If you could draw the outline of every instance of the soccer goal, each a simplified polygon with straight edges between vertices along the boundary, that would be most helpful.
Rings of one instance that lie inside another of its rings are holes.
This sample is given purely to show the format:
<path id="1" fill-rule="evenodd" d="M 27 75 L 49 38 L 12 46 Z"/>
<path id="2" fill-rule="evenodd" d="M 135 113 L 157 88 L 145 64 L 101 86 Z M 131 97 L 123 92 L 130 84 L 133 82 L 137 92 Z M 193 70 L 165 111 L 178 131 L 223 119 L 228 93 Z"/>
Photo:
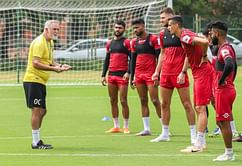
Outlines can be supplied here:
<path id="1" fill-rule="evenodd" d="M 60 30 L 59 39 L 55 41 L 54 54 L 55 60 L 60 63 L 66 63 L 72 65 L 74 70 L 58 74 L 52 72 L 49 82 L 49 84 L 71 85 L 86 84 L 96 84 L 100 82 L 102 66 L 105 55 L 105 45 L 107 40 L 113 36 L 113 25 L 116 19 L 123 19 L 127 24 L 125 36 L 129 38 L 134 38 L 131 26 L 132 19 L 143 18 L 146 22 L 146 29 L 148 33 L 158 34 L 160 29 L 159 14 L 162 8 L 167 7 L 168 0 L 124 0 L 120 1 L 116 0 L 41 0 L 35 1 L 17 0 L 0 0 L 0 85 L 10 85 L 21 84 L 28 56 L 28 48 L 31 42 L 34 38 L 42 33 L 45 21 L 49 19 L 55 19 L 60 21 Z"/>

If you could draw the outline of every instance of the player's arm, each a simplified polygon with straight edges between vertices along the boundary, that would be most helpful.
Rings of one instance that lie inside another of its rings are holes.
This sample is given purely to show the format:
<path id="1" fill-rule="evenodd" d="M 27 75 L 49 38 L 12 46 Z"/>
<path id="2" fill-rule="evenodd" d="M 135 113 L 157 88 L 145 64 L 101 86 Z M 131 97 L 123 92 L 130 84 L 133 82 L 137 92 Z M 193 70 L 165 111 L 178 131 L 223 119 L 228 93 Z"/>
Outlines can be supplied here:
<path id="1" fill-rule="evenodd" d="M 50 71 L 61 72 L 61 67 L 60 65 L 54 66 L 51 64 L 52 65 L 45 64 L 41 62 L 41 58 L 38 56 L 34 56 L 33 59 L 32 63 L 34 68 L 41 70 Z"/>
<path id="2" fill-rule="evenodd" d="M 137 53 L 136 52 L 132 52 L 131 55 L 130 69 L 131 81 L 131 85 L 132 83 L 132 82 L 134 79 L 135 69 L 136 65 Z"/>
<path id="3" fill-rule="evenodd" d="M 125 80 L 129 80 L 130 74 L 130 70 L 131 66 L 130 68 L 131 62 L 131 53 L 129 50 L 128 57 L 128 69 L 126 73 L 124 74 L 123 79 Z"/>
<path id="4" fill-rule="evenodd" d="M 105 87 L 106 83 L 106 77 L 105 77 L 108 70 L 109 65 L 110 61 L 110 53 L 108 52 L 107 51 L 103 66 L 102 75 L 101 74 L 102 79 L 101 81 L 103 86 L 104 85 Z"/>
<path id="5" fill-rule="evenodd" d="M 226 59 L 224 61 L 225 63 L 222 75 L 218 83 L 220 85 L 221 85 L 225 84 L 225 80 L 228 75 L 234 70 L 235 65 L 233 61 L 232 57 L 226 57 Z"/>
<path id="6" fill-rule="evenodd" d="M 193 46 L 194 45 L 198 45 L 202 47 L 204 54 L 205 55 L 206 55 L 208 46 L 209 46 L 209 42 L 206 38 L 198 37 L 194 37 L 192 41 Z"/>
<path id="7" fill-rule="evenodd" d="M 188 71 L 189 65 L 188 59 L 189 58 L 185 57 L 184 64 L 182 70 L 178 76 L 177 79 L 177 83 L 180 84 L 184 84 L 185 82 L 185 76 L 187 73 L 187 69 Z"/>

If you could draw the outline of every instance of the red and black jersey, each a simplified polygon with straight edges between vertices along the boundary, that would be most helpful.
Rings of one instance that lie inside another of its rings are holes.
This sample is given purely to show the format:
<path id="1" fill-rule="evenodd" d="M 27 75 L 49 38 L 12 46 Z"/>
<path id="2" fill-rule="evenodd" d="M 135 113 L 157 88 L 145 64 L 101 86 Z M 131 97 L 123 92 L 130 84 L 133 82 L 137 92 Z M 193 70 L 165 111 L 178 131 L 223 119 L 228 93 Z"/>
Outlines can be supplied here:
<path id="1" fill-rule="evenodd" d="M 162 66 L 161 70 L 163 75 L 178 75 L 181 71 L 184 63 L 185 57 L 185 53 L 181 45 L 180 39 L 176 36 L 174 34 L 170 34 L 170 33 L 167 29 L 163 29 L 160 33 L 160 44 L 162 49 L 163 47 L 163 59 Z"/>
<path id="2" fill-rule="evenodd" d="M 226 83 L 224 86 L 225 87 L 229 88 L 234 86 L 233 82 L 235 78 L 237 69 L 236 58 L 236 56 L 233 47 L 228 43 L 224 43 L 223 45 L 219 47 L 218 53 L 216 59 L 215 67 L 216 73 L 216 78 L 215 89 L 219 84 L 219 82 L 223 74 L 224 71 L 225 73 L 225 64 L 226 58 L 231 58 L 232 60 L 233 67 L 234 67 L 230 73 L 229 72 L 225 79 Z"/>
<path id="3" fill-rule="evenodd" d="M 130 46 L 130 40 L 123 37 L 122 38 L 115 40 L 113 39 L 108 41 L 106 45 L 106 50 L 107 54 L 104 63 L 102 76 L 105 76 L 108 69 L 109 71 L 109 75 L 113 75 L 122 76 L 127 72 L 128 72 L 129 66 Z"/>
<path id="4" fill-rule="evenodd" d="M 135 72 L 146 72 L 144 73 L 150 72 L 154 72 L 156 67 L 157 60 L 160 50 L 160 46 L 159 41 L 157 36 L 150 34 L 148 34 L 146 38 L 147 39 L 142 39 L 134 38 L 131 43 L 132 60 L 134 60 L 134 62 L 132 62 L 132 67 L 130 68 L 135 68 Z"/>

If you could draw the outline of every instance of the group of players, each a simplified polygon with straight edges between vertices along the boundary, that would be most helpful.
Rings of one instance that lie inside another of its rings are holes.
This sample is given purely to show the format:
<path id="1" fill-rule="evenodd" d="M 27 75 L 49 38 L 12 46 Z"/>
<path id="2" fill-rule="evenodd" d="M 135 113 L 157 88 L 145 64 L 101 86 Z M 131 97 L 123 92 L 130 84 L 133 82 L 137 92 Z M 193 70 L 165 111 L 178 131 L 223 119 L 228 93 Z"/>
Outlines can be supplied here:
<path id="1" fill-rule="evenodd" d="M 132 88 L 136 88 L 140 99 L 142 117 L 144 129 L 135 135 L 140 136 L 151 135 L 148 102 L 148 94 L 154 106 L 162 127 L 162 132 L 158 137 L 151 140 L 151 142 L 170 141 L 170 136 L 169 128 L 171 99 L 174 88 L 177 89 L 182 103 L 186 112 L 186 115 L 190 130 L 191 145 L 180 151 L 183 152 L 201 152 L 206 148 L 205 135 L 205 130 L 207 126 L 207 118 L 206 107 L 212 99 L 216 110 L 216 122 L 221 131 L 225 145 L 225 153 L 214 159 L 214 161 L 223 161 L 234 160 L 234 156 L 232 146 L 232 133 L 230 125 L 232 118 L 232 106 L 235 99 L 236 93 L 233 83 L 236 75 L 237 66 L 235 53 L 231 45 L 226 41 L 226 37 L 228 28 L 226 23 L 219 21 L 210 23 L 207 29 L 206 37 L 200 37 L 195 33 L 187 29 L 183 28 L 183 22 L 181 16 L 173 15 L 173 9 L 167 8 L 161 11 L 160 18 L 163 28 L 160 33 L 160 38 L 152 34 L 148 34 L 145 29 L 145 23 L 143 19 L 137 19 L 132 22 L 133 30 L 136 36 L 131 41 L 123 36 L 125 29 L 125 22 L 120 20 L 115 23 L 114 28 L 114 38 L 107 43 L 107 55 L 104 63 L 102 75 L 102 85 L 108 84 L 108 88 L 114 125 L 115 126 L 106 132 L 110 133 L 123 132 L 126 134 L 130 133 L 129 126 L 129 108 L 127 100 L 128 88 L 129 81 Z M 47 111 L 46 106 L 46 83 L 49 77 L 48 71 L 54 71 L 58 73 L 71 69 L 70 65 L 56 63 L 53 59 L 53 41 L 57 38 L 59 30 L 59 22 L 55 20 L 48 20 L 45 24 L 43 33 L 34 39 L 30 46 L 29 52 L 27 69 L 24 77 L 23 84 L 25 92 L 27 106 L 32 110 L 31 120 L 32 134 L 32 149 L 52 149 L 53 145 L 45 144 L 40 138 L 40 128 Z M 189 91 L 189 82 L 187 71 L 190 66 L 194 81 L 194 109 L 191 103 Z M 124 125 L 123 129 L 120 128 L 118 116 L 118 94 L 122 107 L 122 111 L 124 119 Z M 214 55 L 209 63 L 207 54 L 210 47 Z M 158 94 L 158 85 L 160 86 L 161 103 Z M 195 124 L 195 111 L 197 115 L 197 127 Z M 108 78 L 105 77 L 108 70 Z"/>
<path id="2" fill-rule="evenodd" d="M 106 45 L 107 55 L 103 65 L 102 80 L 103 85 L 108 84 L 108 88 L 114 125 L 115 126 L 106 132 L 111 133 L 123 132 L 124 134 L 130 133 L 129 126 L 129 108 L 127 100 L 128 88 L 129 82 L 132 89 L 136 88 L 140 100 L 142 117 L 144 129 L 135 135 L 140 136 L 144 136 L 151 135 L 148 102 L 148 95 L 155 108 L 162 127 L 162 133 L 156 138 L 149 142 L 170 141 L 170 136 L 169 127 L 171 98 L 175 87 L 177 89 L 180 99 L 184 107 L 190 130 L 191 145 L 180 151 L 183 152 L 201 152 L 206 148 L 205 133 L 207 125 L 207 114 L 206 109 L 211 100 L 212 100 L 216 109 L 216 122 L 221 131 L 225 146 L 225 153 L 214 159 L 214 161 L 223 161 L 234 160 L 234 156 L 232 146 L 232 133 L 230 125 L 230 121 L 232 121 L 232 106 L 236 96 L 235 88 L 233 83 L 236 75 L 237 66 L 235 53 L 231 45 L 226 41 L 226 37 L 228 28 L 226 23 L 222 21 L 211 22 L 207 27 L 205 36 L 201 36 L 187 29 L 183 28 L 183 22 L 182 17 L 174 14 L 172 8 L 166 8 L 160 12 L 160 21 L 163 27 L 160 33 L 160 39 L 155 35 L 147 33 L 145 29 L 145 23 L 143 19 L 134 20 L 132 23 L 133 30 L 136 36 L 134 39 L 130 40 L 124 37 L 125 27 L 124 21 L 118 20 L 114 26 L 114 37 Z M 193 87 L 194 109 L 191 102 L 189 91 L 189 81 L 187 73 L 189 67 L 192 73 L 194 85 Z M 124 125 L 123 129 L 120 128 L 118 116 L 118 95 L 119 95 L 124 121 Z M 213 55 L 210 61 L 208 59 L 209 49 L 212 48 Z M 160 89 L 161 103 L 158 94 L 158 87 L 160 84 Z M 197 116 L 197 127 L 195 124 L 195 111 Z M 108 77 L 105 76 L 108 70 Z"/>

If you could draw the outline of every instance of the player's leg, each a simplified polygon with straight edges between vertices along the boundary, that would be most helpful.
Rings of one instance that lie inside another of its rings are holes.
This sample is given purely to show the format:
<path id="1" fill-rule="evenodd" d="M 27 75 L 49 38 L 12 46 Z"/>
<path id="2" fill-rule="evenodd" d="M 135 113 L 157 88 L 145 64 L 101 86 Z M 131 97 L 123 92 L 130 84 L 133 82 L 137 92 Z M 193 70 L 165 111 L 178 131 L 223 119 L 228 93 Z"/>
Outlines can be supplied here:
<path id="1" fill-rule="evenodd" d="M 120 102 L 122 107 L 122 111 L 124 122 L 123 126 L 124 130 L 125 135 L 126 134 L 130 133 L 129 128 L 129 108 L 127 99 L 128 89 L 128 85 L 121 85 L 120 87 L 119 85 L 120 98 Z"/>
<path id="2" fill-rule="evenodd" d="M 115 84 L 109 83 L 108 86 L 108 92 L 110 100 L 111 109 L 112 115 L 114 126 L 114 127 L 107 131 L 105 132 L 109 133 L 112 133 L 121 132 L 120 126 L 119 125 L 119 121 L 118 116 L 119 118 L 118 102 L 118 86 Z"/>
<path id="3" fill-rule="evenodd" d="M 40 139 L 40 129 L 46 110 L 46 104 L 45 100 L 46 96 L 46 89 L 44 85 L 36 83 L 30 83 L 26 82 L 28 83 L 24 83 L 24 87 L 27 104 L 28 107 L 32 109 L 31 117 L 32 137 L 32 149 L 51 149 L 54 148 L 50 145 L 42 143 L 44 142 Z"/>
<path id="4" fill-rule="evenodd" d="M 195 110 L 197 114 L 197 138 L 195 144 L 196 147 L 203 148 L 203 147 L 205 144 L 205 131 L 207 124 L 207 118 L 206 109 L 206 105 L 201 105 L 199 106 L 195 106 Z"/>
<path id="5" fill-rule="evenodd" d="M 196 138 L 196 133 L 195 116 L 195 112 L 192 105 L 190 97 L 189 88 L 190 87 L 186 87 L 177 89 L 178 91 L 178 93 L 180 97 L 181 101 L 186 112 L 186 115 L 190 130 L 190 132 L 191 144 L 195 144 Z"/>
<path id="6" fill-rule="evenodd" d="M 153 85 L 147 85 L 150 97 L 151 102 L 152 102 L 155 107 L 157 116 L 159 117 L 160 120 L 162 116 L 161 115 L 161 105 L 158 95 L 158 87 Z"/>
<path id="7" fill-rule="evenodd" d="M 220 128 L 223 138 L 225 146 L 225 153 L 219 156 L 215 159 L 212 161 L 223 161 L 234 160 L 234 158 L 232 146 L 232 132 L 230 124 L 230 122 L 232 119 L 232 106 L 235 99 L 236 93 L 234 89 L 224 88 L 225 89 L 220 89 L 215 91 L 216 109 L 216 118 L 217 124 Z"/>
<path id="8" fill-rule="evenodd" d="M 138 136 L 144 136 L 149 135 L 151 134 L 150 129 L 150 120 L 149 115 L 148 98 L 148 89 L 146 85 L 144 84 L 136 84 L 136 88 L 139 96 L 141 107 L 142 118 L 144 127 L 144 130 L 139 133 L 135 134 Z"/>
<path id="9" fill-rule="evenodd" d="M 173 89 L 166 88 L 162 87 L 160 87 L 161 103 L 162 121 L 162 133 L 156 138 L 151 140 L 150 142 L 157 142 L 164 141 L 168 141 L 170 140 L 169 135 L 169 130 L 170 114 L 170 110 L 171 98 L 173 93 Z"/>

